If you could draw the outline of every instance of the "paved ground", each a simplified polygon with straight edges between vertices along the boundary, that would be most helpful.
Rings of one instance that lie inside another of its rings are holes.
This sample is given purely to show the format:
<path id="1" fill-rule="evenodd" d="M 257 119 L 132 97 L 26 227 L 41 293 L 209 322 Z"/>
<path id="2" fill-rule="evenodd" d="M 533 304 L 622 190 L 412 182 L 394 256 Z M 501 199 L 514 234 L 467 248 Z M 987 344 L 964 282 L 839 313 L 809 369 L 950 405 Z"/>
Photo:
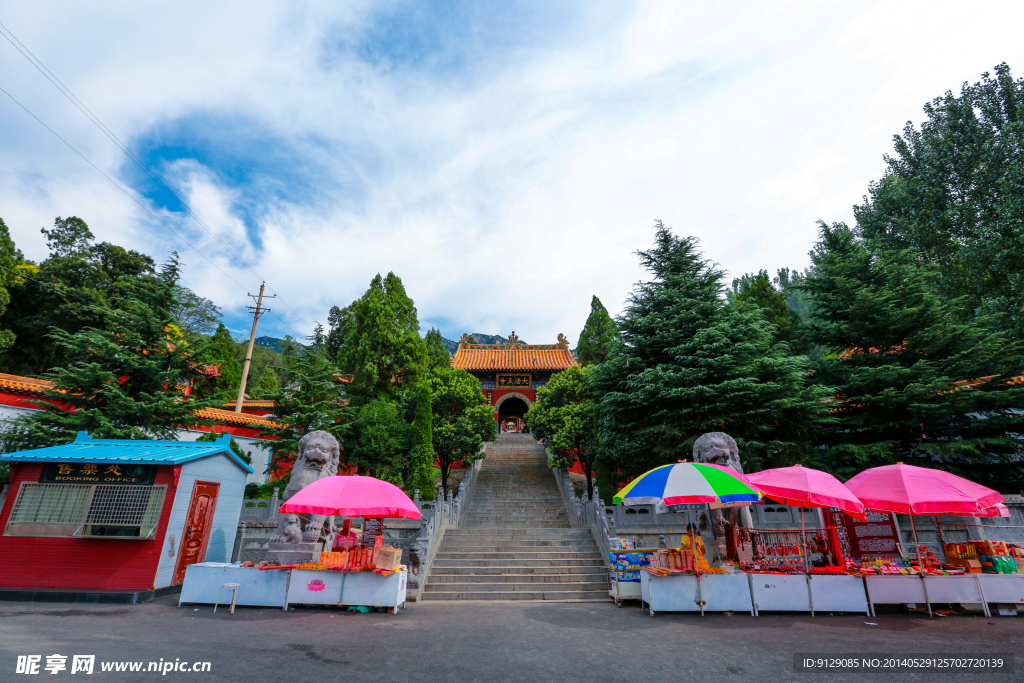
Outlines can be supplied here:
<path id="1" fill-rule="evenodd" d="M 234 615 L 207 607 L 177 607 L 174 597 L 134 606 L 0 602 L 0 682 L 38 679 L 15 674 L 17 654 L 96 654 L 96 672 L 88 678 L 68 671 L 52 676 L 41 670 L 42 680 L 112 680 L 267 681 L 319 683 L 323 681 L 698 681 L 909 681 L 1024 680 L 1024 618 L 947 617 L 934 619 L 908 614 L 865 616 L 700 616 L 664 614 L 651 617 L 636 607 L 615 608 L 611 603 L 419 603 L 396 615 L 382 613 L 348 614 L 330 610 L 278 610 L 239 608 Z M 845 674 L 793 673 L 793 652 L 868 653 L 1016 653 L 1017 672 L 1013 674 Z M 100 661 L 121 660 L 155 661 L 161 660 L 211 661 L 211 673 L 101 673 Z"/>

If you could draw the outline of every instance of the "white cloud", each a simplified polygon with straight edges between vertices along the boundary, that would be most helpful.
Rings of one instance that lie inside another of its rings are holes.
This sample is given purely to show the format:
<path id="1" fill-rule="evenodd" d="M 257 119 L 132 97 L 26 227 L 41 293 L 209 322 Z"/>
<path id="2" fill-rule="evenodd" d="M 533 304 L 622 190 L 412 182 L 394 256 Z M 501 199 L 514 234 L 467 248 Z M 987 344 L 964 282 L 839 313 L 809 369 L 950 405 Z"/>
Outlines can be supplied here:
<path id="1" fill-rule="evenodd" d="M 274 136 L 308 166 L 309 186 L 254 202 L 250 186 L 202 154 L 158 169 L 188 197 L 197 213 L 307 321 L 325 321 L 327 308 L 359 297 L 376 271 L 400 274 L 425 323 L 444 321 L 446 333 L 515 331 L 530 342 L 553 341 L 559 331 L 575 341 L 595 293 L 616 313 L 641 275 L 632 251 L 649 247 L 653 218 L 702 239 L 706 255 L 736 275 L 761 268 L 804 267 L 816 233 L 815 220 L 852 220 L 850 208 L 883 171 L 882 157 L 906 119 L 922 120 L 921 104 L 1003 61 L 1024 70 L 1024 44 L 1015 34 L 1024 14 L 1017 3 L 987 3 L 983 9 L 956 3 L 823 2 L 579 4 L 579 22 L 483 55 L 469 53 L 465 67 L 452 73 L 366 63 L 336 44 L 352 44 L 373 21 L 374 4 L 306 7 L 249 3 L 180 3 L 162 8 L 118 3 L 33 3 L 12 7 L 3 22 L 125 141 L 157 133 L 179 118 L 201 114 L 212 122 L 251 121 L 257 136 Z M 83 216 L 98 235 L 160 256 L 176 248 L 187 262 L 186 283 L 232 312 L 247 303 L 239 286 L 205 262 L 0 94 L 0 213 L 29 257 L 45 257 L 39 229 L 61 214 Z M 0 42 L 1 84 L 106 172 L 129 182 L 120 153 L 6 43 Z M 259 284 L 196 225 L 174 213 L 152 208 L 249 292 Z M 287 325 L 266 319 L 267 332 L 308 334 L 283 301 L 273 304 Z M 245 130 L 215 129 L 225 144 L 246 146 Z"/>

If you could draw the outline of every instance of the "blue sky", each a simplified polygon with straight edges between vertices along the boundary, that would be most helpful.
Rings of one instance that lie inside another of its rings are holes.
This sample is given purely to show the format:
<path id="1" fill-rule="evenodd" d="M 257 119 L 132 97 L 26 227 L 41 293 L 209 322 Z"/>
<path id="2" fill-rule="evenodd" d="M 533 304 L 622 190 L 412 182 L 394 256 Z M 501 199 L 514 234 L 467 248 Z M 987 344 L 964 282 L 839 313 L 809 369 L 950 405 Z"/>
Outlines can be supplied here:
<path id="1" fill-rule="evenodd" d="M 376 272 L 399 274 L 417 305 L 421 322 L 455 339 L 463 332 L 516 333 L 532 343 L 553 342 L 560 331 L 575 342 L 595 293 L 616 314 L 641 274 L 633 252 L 649 247 L 654 219 L 701 239 L 705 254 L 735 276 L 754 270 L 806 266 L 818 219 L 848 221 L 906 120 L 921 121 L 923 103 L 1004 61 L 1024 74 L 1024 44 L 1014 32 L 1024 16 L 1019 3 L 986 3 L 983 11 L 955 2 L 507 2 L 181 3 L 159 7 L 113 2 L 42 2 L 0 4 L 0 20 L 115 132 L 162 182 L 186 200 L 219 240 L 186 215 L 177 202 L 122 154 L 5 41 L 0 40 L 0 85 L 143 203 L 142 209 L 0 93 L 0 212 L 20 248 L 32 259 L 46 256 L 40 229 L 59 215 L 84 217 L 97 236 L 161 257 L 177 249 L 186 266 L 184 283 L 221 306 L 228 326 L 241 335 L 249 328 L 244 308 L 262 276 L 279 295 L 260 332 L 305 337 L 333 304 L 344 305 L 360 295 Z M 198 248 L 191 250 L 161 220 Z"/>

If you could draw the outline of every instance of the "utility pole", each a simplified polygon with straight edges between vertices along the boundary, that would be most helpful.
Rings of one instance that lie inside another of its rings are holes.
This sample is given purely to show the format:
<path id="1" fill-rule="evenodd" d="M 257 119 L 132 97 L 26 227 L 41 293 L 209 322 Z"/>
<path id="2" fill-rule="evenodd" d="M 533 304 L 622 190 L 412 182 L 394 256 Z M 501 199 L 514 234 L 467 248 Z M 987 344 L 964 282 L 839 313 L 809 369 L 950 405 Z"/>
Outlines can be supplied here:
<path id="1" fill-rule="evenodd" d="M 248 306 L 246 308 L 254 314 L 251 333 L 243 366 L 241 379 L 234 412 L 241 413 L 252 356 L 258 319 L 263 314 L 270 311 L 272 309 L 262 307 L 262 301 L 264 297 L 264 293 L 265 283 L 261 283 L 261 285 L 258 297 L 255 295 L 249 294 L 247 295 L 256 300 L 256 307 Z M 274 299 L 276 295 L 265 297 Z"/>

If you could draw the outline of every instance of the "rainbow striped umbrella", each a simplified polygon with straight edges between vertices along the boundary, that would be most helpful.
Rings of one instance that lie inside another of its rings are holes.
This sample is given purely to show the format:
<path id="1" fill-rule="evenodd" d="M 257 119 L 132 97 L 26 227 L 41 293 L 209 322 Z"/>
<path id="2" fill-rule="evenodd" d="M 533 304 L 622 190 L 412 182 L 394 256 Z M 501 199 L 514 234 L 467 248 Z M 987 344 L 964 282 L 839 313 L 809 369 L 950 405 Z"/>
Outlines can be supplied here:
<path id="1" fill-rule="evenodd" d="M 760 494 L 741 474 L 727 467 L 703 463 L 680 462 L 655 468 L 643 474 L 628 484 L 614 496 L 613 503 L 627 505 L 657 504 L 662 503 L 676 509 L 716 508 L 748 505 L 759 500 Z"/>

